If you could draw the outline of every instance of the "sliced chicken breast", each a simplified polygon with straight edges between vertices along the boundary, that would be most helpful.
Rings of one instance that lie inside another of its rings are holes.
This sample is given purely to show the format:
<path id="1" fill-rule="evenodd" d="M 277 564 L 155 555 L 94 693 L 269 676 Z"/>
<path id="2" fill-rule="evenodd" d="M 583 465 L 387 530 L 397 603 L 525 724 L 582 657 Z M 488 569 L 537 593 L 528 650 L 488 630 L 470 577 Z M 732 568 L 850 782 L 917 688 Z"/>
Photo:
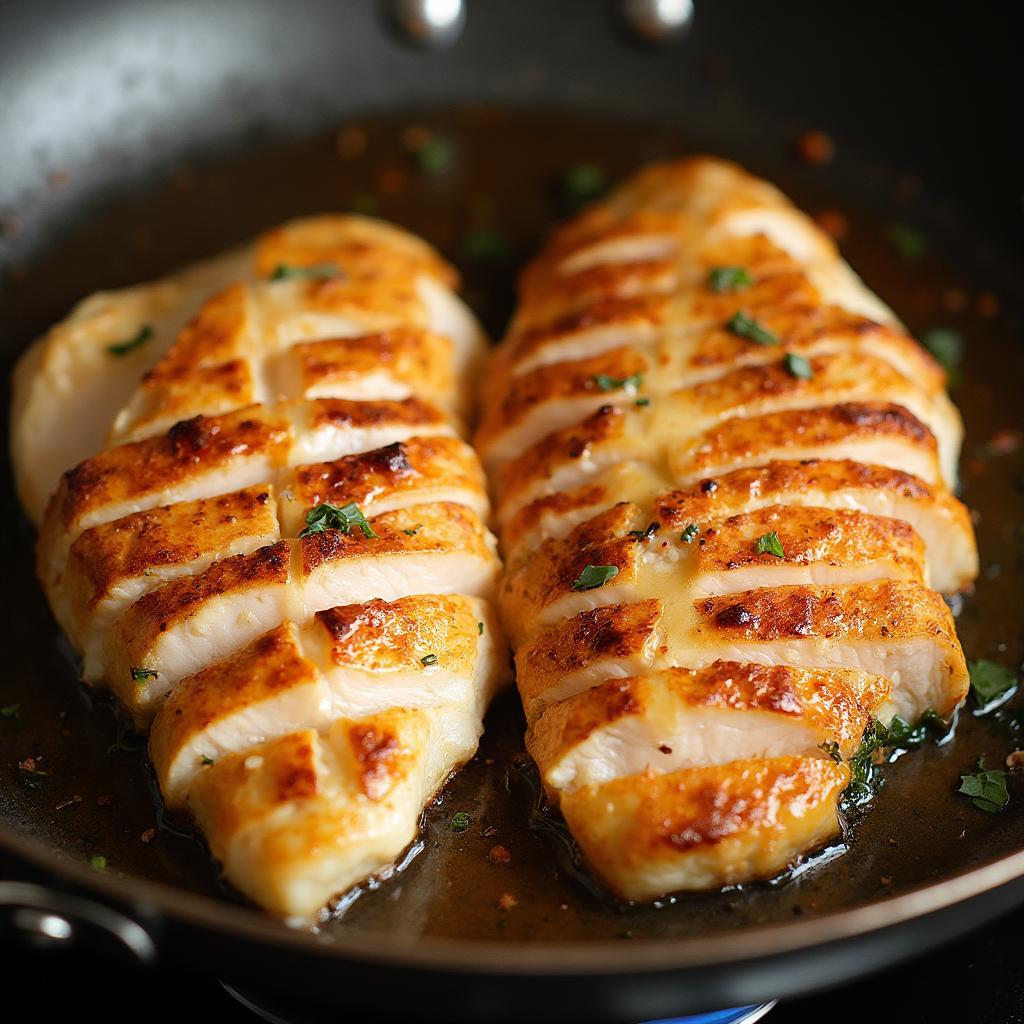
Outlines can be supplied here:
<path id="1" fill-rule="evenodd" d="M 589 865 L 614 894 L 626 899 L 650 899 L 678 890 L 731 884 L 781 872 L 803 853 L 840 834 L 838 799 L 850 776 L 845 764 L 872 718 L 915 720 L 928 709 L 948 717 L 964 699 L 969 680 L 951 614 L 939 594 L 969 587 L 979 567 L 970 517 L 951 493 L 964 428 L 945 391 L 945 374 L 841 259 L 832 241 L 772 187 L 721 161 L 702 158 L 647 167 L 553 235 L 536 261 L 521 274 L 519 308 L 493 360 L 476 442 L 491 472 L 508 565 L 499 596 L 502 615 L 516 651 L 517 680 L 528 722 L 527 745 Z"/>
<path id="2" fill-rule="evenodd" d="M 122 410 L 95 410 L 96 419 L 111 425 L 109 444 L 65 472 L 43 518 L 38 554 L 39 574 L 59 620 L 82 657 L 84 678 L 113 692 L 141 730 L 171 701 L 152 732 L 151 754 L 168 807 L 193 813 L 231 884 L 274 912 L 305 918 L 371 874 L 389 870 L 415 837 L 423 804 L 475 750 L 487 704 L 507 675 L 503 633 L 491 606 L 499 569 L 482 467 L 460 436 L 474 397 L 466 382 L 484 341 L 472 317 L 450 290 L 455 275 L 429 247 L 379 223 L 357 218 L 315 218 L 269 233 L 244 255 L 245 273 L 220 285 L 157 356 Z"/>

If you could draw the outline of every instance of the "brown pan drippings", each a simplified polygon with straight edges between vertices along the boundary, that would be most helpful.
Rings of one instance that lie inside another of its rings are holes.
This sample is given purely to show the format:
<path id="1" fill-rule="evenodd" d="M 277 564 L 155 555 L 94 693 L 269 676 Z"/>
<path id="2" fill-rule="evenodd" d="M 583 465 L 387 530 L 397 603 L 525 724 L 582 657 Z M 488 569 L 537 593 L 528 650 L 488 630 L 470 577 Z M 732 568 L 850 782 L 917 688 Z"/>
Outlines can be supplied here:
<path id="1" fill-rule="evenodd" d="M 95 210 L 53 250 L 4 284 L 6 333 L 21 344 L 64 313 L 74 300 L 100 287 L 143 280 L 251 236 L 261 229 L 300 213 L 367 207 L 437 244 L 464 271 L 466 297 L 497 335 L 511 309 L 515 272 L 554 220 L 570 211 L 591 164 L 610 182 L 655 156 L 700 151 L 682 130 L 544 114 L 471 109 L 428 116 L 366 120 L 327 136 L 200 168 L 181 169 L 161 189 Z M 854 906 L 949 876 L 1024 846 L 1024 787 L 1010 774 L 1011 805 L 1003 814 L 985 814 L 956 792 L 960 773 L 972 772 L 980 754 L 997 768 L 1018 743 L 1020 698 L 981 720 L 965 707 L 953 741 L 928 745 L 889 766 L 870 814 L 853 816 L 845 856 L 829 849 L 786 879 L 669 901 L 661 908 L 616 906 L 602 897 L 579 867 L 557 823 L 538 823 L 536 775 L 522 760 L 523 722 L 516 694 L 508 693 L 493 707 L 479 755 L 454 779 L 425 817 L 422 852 L 390 880 L 363 893 L 324 931 L 359 929 L 517 941 L 709 935 Z M 1024 452 L 1014 431 L 1024 429 L 1019 392 L 1024 362 L 1011 313 L 993 312 L 990 292 L 1005 305 L 1011 298 L 972 267 L 968 246 L 946 245 L 956 272 L 928 254 L 909 262 L 893 243 L 892 227 L 917 217 L 897 179 L 872 185 L 866 216 L 842 187 L 842 148 L 833 168 L 809 168 L 790 160 L 782 139 L 761 168 L 806 209 L 836 226 L 839 212 L 848 224 L 842 252 L 867 282 L 918 334 L 933 326 L 953 326 L 967 341 L 961 380 L 952 393 L 966 420 L 962 497 L 976 512 L 983 571 L 975 592 L 959 603 L 959 631 L 969 659 L 989 658 L 1017 670 L 1024 652 L 1019 595 L 1024 591 Z M 9 486 L 5 489 L 10 593 L 0 706 L 20 705 L 20 717 L 0 720 L 3 786 L 0 821 L 47 838 L 78 859 L 105 857 L 108 871 L 135 874 L 201 892 L 221 891 L 204 850 L 176 824 L 157 821 L 143 752 L 113 749 L 117 726 L 107 701 L 94 701 L 76 682 L 70 660 L 32 576 L 31 531 L 19 517 Z M 416 147 L 424 126 L 449 147 L 441 173 Z M 452 831 L 452 817 L 469 814 L 468 830 Z M 865 187 L 854 181 L 848 194 L 865 203 Z"/>

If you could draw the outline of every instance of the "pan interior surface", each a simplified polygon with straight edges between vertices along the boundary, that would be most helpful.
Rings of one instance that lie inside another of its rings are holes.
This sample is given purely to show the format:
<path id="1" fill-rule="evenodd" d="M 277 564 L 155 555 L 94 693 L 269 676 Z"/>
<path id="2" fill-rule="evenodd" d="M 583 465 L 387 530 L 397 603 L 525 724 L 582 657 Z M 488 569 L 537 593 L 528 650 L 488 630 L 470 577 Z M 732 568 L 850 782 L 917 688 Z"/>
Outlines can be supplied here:
<path id="1" fill-rule="evenodd" d="M 64 315 L 69 301 L 103 287 L 130 284 L 240 241 L 290 216 L 349 208 L 391 219 L 439 246 L 464 272 L 466 297 L 496 335 L 511 309 L 516 269 L 539 244 L 551 223 L 646 160 L 704 151 L 709 142 L 675 126 L 560 113 L 474 107 L 351 120 L 332 132 L 206 164 L 180 167 L 154 190 L 118 195 L 55 239 L 35 261 L 8 272 L 3 282 L 7 365 L 39 330 Z M 971 703 L 961 712 L 954 737 L 902 757 L 884 771 L 885 782 L 869 811 L 849 820 L 846 846 L 824 851 L 784 879 L 642 906 L 614 905 L 586 879 L 562 830 L 534 812 L 537 782 L 522 752 L 523 724 L 517 698 L 510 692 L 493 707 L 478 756 L 457 775 L 425 816 L 421 851 L 392 877 L 363 888 L 322 930 L 322 939 L 368 932 L 516 944 L 701 939 L 852 910 L 938 883 L 1024 849 L 1024 786 L 1010 773 L 1010 805 L 999 814 L 986 814 L 957 792 L 961 774 L 975 772 L 979 758 L 998 768 L 1017 747 L 1024 711 L 1016 697 L 995 713 L 976 717 Z M 1024 416 L 1018 391 L 1024 370 L 1018 311 L 1011 308 L 1010 274 L 963 230 L 934 217 L 921 185 L 848 158 L 820 168 L 795 161 L 783 138 L 776 138 L 749 169 L 769 176 L 803 208 L 844 232 L 842 248 L 853 266 L 919 337 L 936 328 L 952 329 L 965 343 L 953 395 L 966 420 L 962 497 L 975 512 L 983 567 L 975 592 L 957 601 L 958 627 L 968 659 L 990 658 L 1016 671 L 1024 654 L 1018 597 L 1024 590 Z M 0 720 L 0 827 L 43 839 L 82 862 L 106 863 L 106 870 L 228 900 L 203 849 L 183 823 L 158 816 L 142 741 L 120 732 L 111 706 L 86 694 L 32 575 L 32 532 L 17 510 L 7 473 L 3 487 L 10 604 L 5 620 L 3 707 L 18 709 Z M 469 814 L 469 830 L 452 831 L 454 813 Z M 719 155 L 750 158 L 742 148 Z"/>

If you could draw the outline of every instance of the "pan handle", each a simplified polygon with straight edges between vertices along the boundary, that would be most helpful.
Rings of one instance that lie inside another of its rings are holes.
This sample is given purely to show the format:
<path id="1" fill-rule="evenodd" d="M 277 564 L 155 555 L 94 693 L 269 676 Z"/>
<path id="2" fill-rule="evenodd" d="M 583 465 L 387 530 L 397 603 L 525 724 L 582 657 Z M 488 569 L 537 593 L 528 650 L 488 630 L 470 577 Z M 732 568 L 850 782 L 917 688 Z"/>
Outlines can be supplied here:
<path id="1" fill-rule="evenodd" d="M 16 881 L 0 881 L 0 935 L 10 934 L 29 945 L 39 948 L 51 948 L 68 945 L 78 939 L 88 943 L 98 937 L 104 937 L 141 966 L 151 966 L 156 963 L 158 952 L 154 938 L 144 926 L 118 910 L 85 897 L 59 891 L 32 883 Z"/>

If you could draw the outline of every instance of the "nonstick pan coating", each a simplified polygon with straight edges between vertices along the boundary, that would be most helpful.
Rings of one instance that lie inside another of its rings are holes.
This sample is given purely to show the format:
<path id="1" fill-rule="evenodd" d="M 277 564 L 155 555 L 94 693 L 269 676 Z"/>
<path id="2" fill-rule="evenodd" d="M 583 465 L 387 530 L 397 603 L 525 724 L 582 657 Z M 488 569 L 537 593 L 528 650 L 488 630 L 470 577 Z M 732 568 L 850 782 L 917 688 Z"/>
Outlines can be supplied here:
<path id="1" fill-rule="evenodd" d="M 1011 905 L 1024 864 L 1024 788 L 1011 781 L 1014 799 L 1006 813 L 985 816 L 954 790 L 983 752 L 994 766 L 1016 747 L 1017 717 L 961 718 L 954 742 L 928 747 L 893 764 L 872 812 L 852 822 L 850 851 L 777 884 L 682 899 L 662 908 L 617 908 L 592 891 L 572 868 L 559 836 L 529 829 L 535 785 L 521 758 L 522 722 L 511 694 L 494 708 L 481 752 L 426 815 L 423 851 L 399 876 L 360 897 L 316 939 L 284 930 L 233 904 L 218 886 L 203 849 L 174 822 L 158 821 L 143 755 L 116 748 L 115 716 L 83 693 L 31 576 L 31 531 L 18 517 L 8 485 L 3 505 L 10 605 L 4 623 L 7 666 L 0 705 L 21 704 L 20 721 L 0 721 L 1 821 L 5 846 L 33 836 L 65 853 L 59 865 L 19 844 L 19 852 L 79 884 L 148 908 L 144 918 L 164 955 L 184 956 L 226 973 L 257 974 L 272 987 L 351 1005 L 364 999 L 379 1012 L 414 1008 L 426 1017 L 557 1018 L 629 1019 L 769 996 L 834 982 L 916 951 Z M 148 150 L 134 135 L 127 149 L 95 164 L 39 158 L 40 177 L 2 212 L 22 230 L 4 245 L 4 355 L 8 359 L 74 299 L 98 287 L 137 280 L 240 240 L 288 216 L 376 201 L 379 212 L 438 243 L 465 271 L 468 297 L 496 332 L 509 311 L 514 270 L 571 202 L 563 186 L 566 167 L 593 162 L 611 181 L 651 157 L 709 150 L 733 157 L 774 179 L 810 211 L 841 211 L 850 226 L 843 248 L 857 270 L 916 330 L 953 325 L 969 340 L 962 378 L 954 394 L 967 419 L 965 498 L 978 512 L 984 576 L 959 613 L 967 655 L 1020 664 L 1021 555 L 1016 525 L 1024 520 L 1021 452 L 997 453 L 990 441 L 1024 427 L 1017 391 L 1024 377 L 1018 312 L 1011 307 L 1013 266 L 975 223 L 962 221 L 908 175 L 842 146 L 833 164 L 810 168 L 793 159 L 791 145 L 799 126 L 765 116 L 715 116 L 706 101 L 667 115 L 594 113 L 594 96 L 576 95 L 568 82 L 547 103 L 517 110 L 463 103 L 386 116 L 303 109 L 288 125 L 304 138 L 288 142 L 278 127 L 259 137 L 239 137 L 246 114 L 220 112 L 225 153 L 191 122 L 193 153 L 155 131 Z M 446 176 L 422 175 L 402 144 L 409 125 L 426 125 L 453 143 L 455 158 Z M 370 33 L 387 61 L 435 67 L 438 58 L 393 54 L 378 24 L 356 3 L 352 31 Z M 930 252 L 911 264 L 887 241 L 893 224 L 920 225 Z M 632 53 L 613 43 L 619 65 L 634 75 L 672 75 L 662 56 Z M 364 132 L 368 156 L 348 161 L 337 152 L 337 130 Z M 38 789 L 28 786 L 18 763 L 40 755 L 51 773 Z M 495 228 L 503 242 L 487 260 L 474 259 L 472 237 Z M 455 836 L 446 824 L 456 809 L 471 813 L 473 828 Z M 139 878 L 194 894 L 175 898 L 139 885 Z M 109 866 L 103 874 L 75 871 L 100 854 Z M 386 105 L 410 110 L 409 93 L 398 90 Z M 495 844 L 511 851 L 510 865 L 487 857 Z M 96 5 L 114 26 L 117 5 Z M 445 57 L 460 75 L 458 47 Z"/>

